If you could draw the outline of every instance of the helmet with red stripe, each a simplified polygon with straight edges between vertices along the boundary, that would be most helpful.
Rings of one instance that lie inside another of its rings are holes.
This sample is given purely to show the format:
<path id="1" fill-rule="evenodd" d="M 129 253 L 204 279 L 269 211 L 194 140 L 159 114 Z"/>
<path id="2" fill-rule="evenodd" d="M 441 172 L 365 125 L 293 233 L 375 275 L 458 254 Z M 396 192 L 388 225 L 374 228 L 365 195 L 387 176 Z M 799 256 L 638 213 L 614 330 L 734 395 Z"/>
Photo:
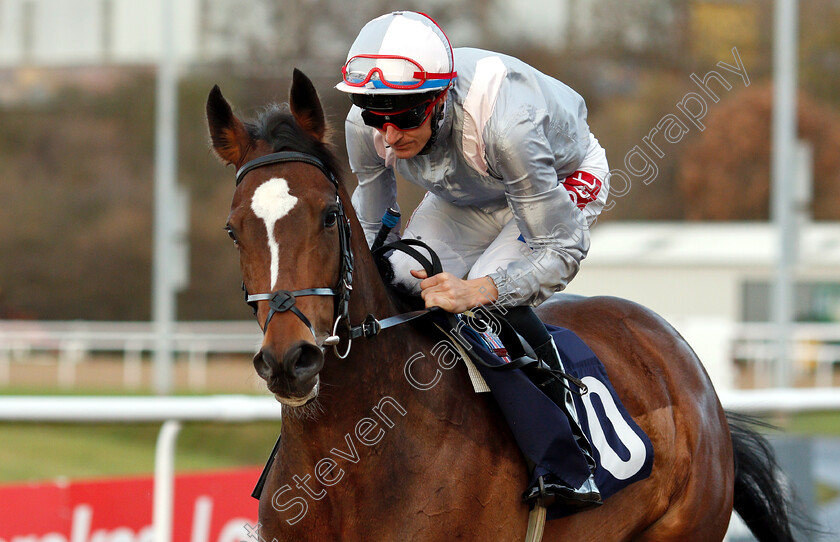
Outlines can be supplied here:
<path id="1" fill-rule="evenodd" d="M 398 11 L 375 18 L 363 27 L 350 49 L 346 62 L 342 68 L 343 80 L 335 88 L 349 94 L 353 102 L 364 109 L 397 111 L 406 109 L 428 100 L 450 87 L 456 76 L 452 49 L 447 37 L 437 24 L 425 14 L 407 11 Z"/>

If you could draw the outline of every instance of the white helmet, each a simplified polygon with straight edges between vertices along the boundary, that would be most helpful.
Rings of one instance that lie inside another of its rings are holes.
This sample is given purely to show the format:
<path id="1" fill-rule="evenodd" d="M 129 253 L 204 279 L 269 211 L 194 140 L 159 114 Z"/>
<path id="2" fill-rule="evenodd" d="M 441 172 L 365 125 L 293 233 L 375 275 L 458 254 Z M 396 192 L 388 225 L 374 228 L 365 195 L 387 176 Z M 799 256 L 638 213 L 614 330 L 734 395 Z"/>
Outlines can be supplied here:
<path id="1" fill-rule="evenodd" d="M 375 18 L 364 26 L 351 47 L 345 64 L 342 69 L 343 81 L 334 88 L 349 94 L 384 95 L 401 95 L 444 91 L 451 85 L 456 75 L 451 45 L 447 37 L 437 24 L 425 14 L 407 11 L 398 11 Z"/>

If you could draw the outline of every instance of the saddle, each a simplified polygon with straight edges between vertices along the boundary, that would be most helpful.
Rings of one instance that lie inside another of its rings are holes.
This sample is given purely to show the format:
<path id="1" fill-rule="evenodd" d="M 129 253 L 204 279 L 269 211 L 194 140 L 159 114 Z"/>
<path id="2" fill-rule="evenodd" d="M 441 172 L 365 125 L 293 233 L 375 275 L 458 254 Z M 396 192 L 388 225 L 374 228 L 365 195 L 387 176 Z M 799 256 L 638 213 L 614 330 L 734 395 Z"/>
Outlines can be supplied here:
<path id="1" fill-rule="evenodd" d="M 586 344 L 571 330 L 547 325 L 568 372 L 585 386 L 586 393 L 572 394 L 582 429 L 592 446 L 596 464 L 594 476 L 603 500 L 607 499 L 625 487 L 649 476 L 653 466 L 654 450 L 649 438 L 627 412 L 610 382 L 603 364 Z M 531 467 L 531 482 L 549 472 L 572 484 L 582 482 L 589 474 L 588 466 L 582 458 L 565 413 L 550 399 L 521 370 L 503 374 L 476 364 L 476 369 L 502 411 L 519 447 Z M 470 339 L 471 352 L 488 364 L 505 363 L 493 350 L 486 347 L 483 341 L 474 340 L 463 334 Z M 576 513 L 575 509 L 550 506 L 547 512 L 548 521 Z"/>

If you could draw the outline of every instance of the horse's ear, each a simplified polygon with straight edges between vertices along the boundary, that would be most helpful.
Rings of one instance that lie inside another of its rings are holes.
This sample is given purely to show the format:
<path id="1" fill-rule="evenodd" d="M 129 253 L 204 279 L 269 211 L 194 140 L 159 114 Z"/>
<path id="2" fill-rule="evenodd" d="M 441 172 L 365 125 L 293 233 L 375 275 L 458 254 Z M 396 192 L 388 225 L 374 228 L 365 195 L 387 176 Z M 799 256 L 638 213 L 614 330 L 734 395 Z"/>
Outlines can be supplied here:
<path id="1" fill-rule="evenodd" d="M 251 143 L 251 139 L 244 125 L 233 113 L 229 104 L 223 96 L 218 85 L 214 85 L 208 97 L 206 108 L 206 112 L 209 130 L 214 151 L 226 164 L 240 165 L 244 158 Z"/>
<path id="2" fill-rule="evenodd" d="M 291 111 L 298 124 L 308 133 L 318 140 L 323 141 L 326 129 L 325 116 L 316 89 L 308 77 L 296 67 L 294 70 L 289 102 Z"/>

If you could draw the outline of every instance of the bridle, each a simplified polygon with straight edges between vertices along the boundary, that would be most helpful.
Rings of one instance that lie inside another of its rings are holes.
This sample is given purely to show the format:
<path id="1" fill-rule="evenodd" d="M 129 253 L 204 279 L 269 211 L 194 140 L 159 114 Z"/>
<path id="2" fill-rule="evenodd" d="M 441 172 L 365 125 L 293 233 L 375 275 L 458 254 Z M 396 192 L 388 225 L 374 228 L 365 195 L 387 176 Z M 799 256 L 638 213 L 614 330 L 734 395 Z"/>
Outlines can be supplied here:
<path id="1" fill-rule="evenodd" d="M 348 357 L 354 338 L 375 336 L 382 330 L 428 315 L 434 309 L 426 309 L 400 314 L 379 320 L 369 313 L 360 325 L 352 326 L 349 320 L 349 300 L 352 289 L 354 258 L 350 243 L 351 230 L 339 194 L 339 181 L 320 159 L 308 153 L 289 151 L 282 151 L 269 154 L 247 162 L 236 172 L 235 180 L 237 187 L 246 174 L 255 169 L 270 165 L 294 162 L 310 164 L 318 168 L 335 187 L 340 245 L 340 266 L 337 284 L 334 288 L 324 287 L 310 288 L 292 291 L 278 290 L 269 293 L 249 294 L 243 282 L 242 286 L 246 302 L 257 315 L 258 301 L 269 301 L 269 312 L 262 326 L 263 333 L 267 332 L 268 326 L 274 314 L 289 311 L 296 315 L 308 328 L 317 342 L 317 336 L 309 319 L 296 306 L 296 297 L 309 296 L 331 296 L 336 298 L 332 333 L 322 344 L 333 347 L 335 355 L 342 360 Z M 437 255 L 431 252 L 431 262 L 408 245 L 424 245 L 418 240 L 404 240 L 380 248 L 377 252 L 382 254 L 387 248 L 412 252 L 431 276 L 441 271 L 441 265 Z M 343 353 L 338 350 L 339 338 L 337 334 L 343 321 L 341 329 L 347 331 L 348 345 Z"/>
<path id="2" fill-rule="evenodd" d="M 349 329 L 349 299 L 352 287 L 354 257 L 350 245 L 350 225 L 345 213 L 339 194 L 339 181 L 318 157 L 302 152 L 284 151 L 269 154 L 247 162 L 236 172 L 235 185 L 239 185 L 246 174 L 255 169 L 270 165 L 293 162 L 310 164 L 318 168 L 334 186 L 336 190 L 335 198 L 338 210 L 337 225 L 339 231 L 340 253 L 340 267 L 337 286 L 331 288 L 327 287 L 310 288 L 292 291 L 278 290 L 269 293 L 249 294 L 243 282 L 246 303 L 251 307 L 256 315 L 259 301 L 269 300 L 269 312 L 262 326 L 263 333 L 267 332 L 268 326 L 274 314 L 291 311 L 304 323 L 317 340 L 316 333 L 309 319 L 295 306 L 297 297 L 308 296 L 331 296 L 335 298 L 334 322 L 332 334 L 324 341 L 324 345 L 333 346 L 337 356 L 343 359 L 349 355 L 351 342 L 343 354 L 339 353 L 337 347 L 339 340 L 337 333 L 340 321 L 344 321 Z"/>

